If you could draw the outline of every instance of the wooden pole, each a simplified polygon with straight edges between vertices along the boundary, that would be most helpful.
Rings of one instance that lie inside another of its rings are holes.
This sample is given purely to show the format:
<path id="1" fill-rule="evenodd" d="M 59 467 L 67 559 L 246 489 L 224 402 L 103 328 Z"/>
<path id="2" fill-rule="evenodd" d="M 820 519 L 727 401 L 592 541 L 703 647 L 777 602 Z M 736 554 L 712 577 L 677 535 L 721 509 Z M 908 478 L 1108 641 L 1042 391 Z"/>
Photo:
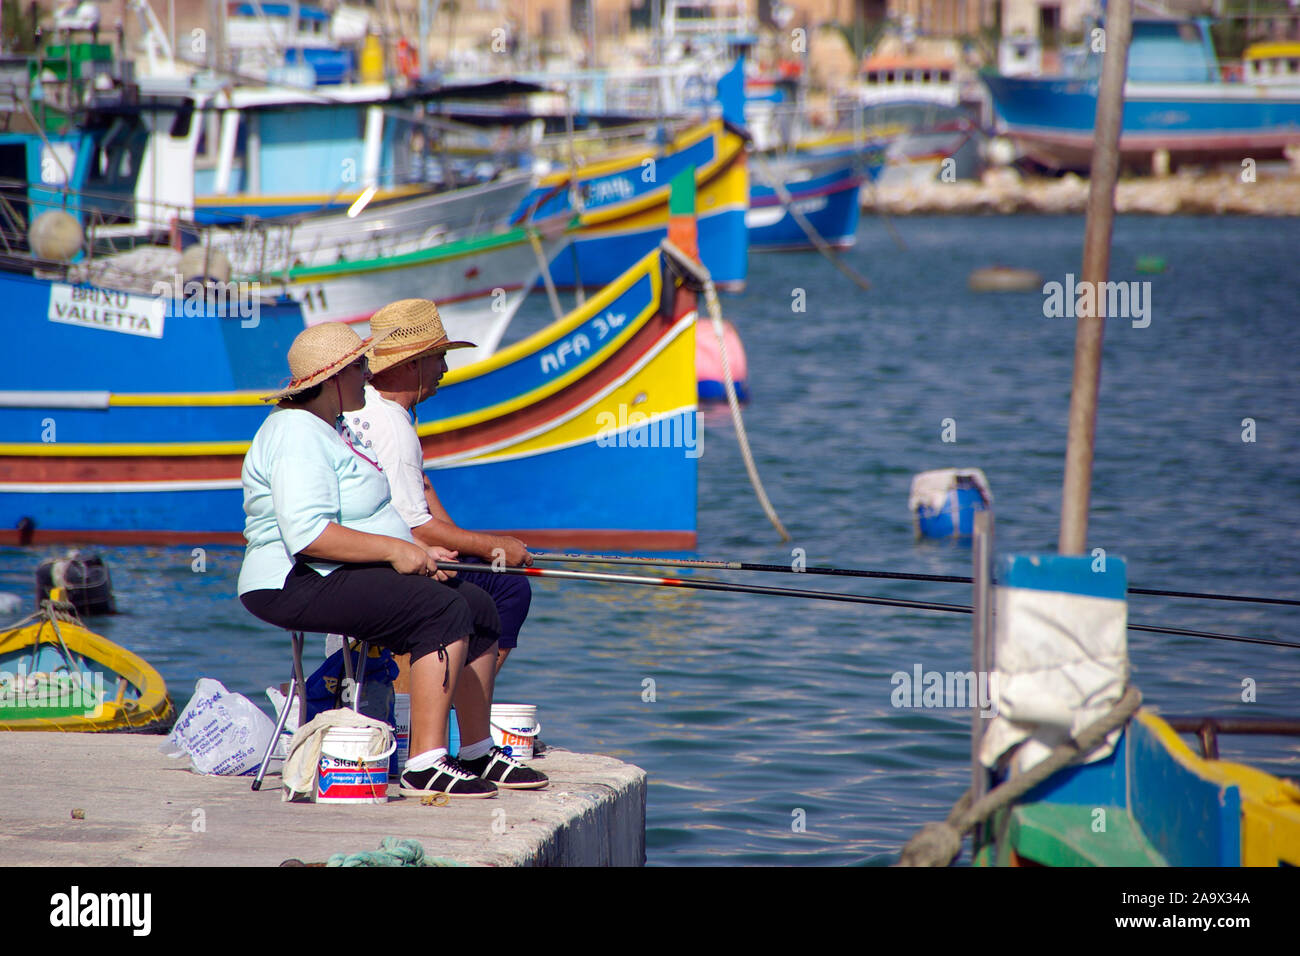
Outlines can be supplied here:
<path id="1" fill-rule="evenodd" d="M 1107 280 L 1114 213 L 1114 198 L 1119 166 L 1119 144 L 1131 27 L 1131 0 L 1109 0 L 1106 16 L 1102 75 L 1098 95 L 1081 279 L 1097 294 Z M 1080 311 L 1077 321 L 1062 508 L 1058 549 L 1061 554 L 1082 554 L 1086 549 L 1088 517 L 1104 324 L 1100 294 L 1091 295 L 1092 308 Z"/>
<path id="2" fill-rule="evenodd" d="M 991 675 L 993 669 L 992 590 L 993 521 L 991 512 L 981 511 L 974 514 L 973 563 L 973 633 L 972 664 L 976 676 L 975 699 L 972 703 L 971 764 L 971 798 L 974 803 L 988 792 L 988 776 L 980 757 L 986 718 L 981 688 L 987 688 L 991 698 L 997 691 Z M 976 825 L 973 845 L 977 850 L 983 841 L 982 825 Z M 990 699 L 989 704 L 996 708 L 996 702 Z"/>

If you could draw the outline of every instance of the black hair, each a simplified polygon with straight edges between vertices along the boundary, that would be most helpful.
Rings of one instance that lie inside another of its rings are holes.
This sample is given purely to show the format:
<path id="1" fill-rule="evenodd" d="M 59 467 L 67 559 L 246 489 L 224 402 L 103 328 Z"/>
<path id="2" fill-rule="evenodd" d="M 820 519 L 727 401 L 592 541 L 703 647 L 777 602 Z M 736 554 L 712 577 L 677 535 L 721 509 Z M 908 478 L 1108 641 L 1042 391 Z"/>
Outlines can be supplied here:
<path id="1" fill-rule="evenodd" d="M 323 382 L 287 397 L 282 401 L 287 404 L 296 405 L 308 402 L 313 400 L 321 394 L 324 384 Z"/>

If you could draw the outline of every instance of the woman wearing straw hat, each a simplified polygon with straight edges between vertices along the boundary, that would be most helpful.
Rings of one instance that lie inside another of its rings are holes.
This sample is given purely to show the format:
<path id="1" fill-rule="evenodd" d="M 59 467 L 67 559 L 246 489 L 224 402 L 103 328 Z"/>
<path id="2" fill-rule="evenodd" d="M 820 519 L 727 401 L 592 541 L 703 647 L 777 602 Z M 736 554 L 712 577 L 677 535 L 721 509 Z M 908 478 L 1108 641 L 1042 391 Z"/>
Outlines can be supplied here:
<path id="1" fill-rule="evenodd" d="M 289 351 L 290 384 L 267 399 L 279 403 L 256 433 L 243 465 L 246 553 L 237 584 L 242 603 L 258 618 L 285 629 L 346 634 L 411 656 L 411 757 L 399 783 L 402 794 L 444 793 L 454 797 L 491 797 L 500 787 L 537 788 L 547 785 L 546 776 L 512 761 L 494 766 L 491 780 L 467 769 L 447 754 L 448 718 L 453 699 L 465 739 L 488 737 L 499 616 L 486 592 L 436 569 L 445 552 L 416 545 L 403 519 L 389 504 L 389 486 L 377 463 L 346 442 L 335 429 L 341 413 L 362 407 L 368 371 L 366 353 L 386 336 L 363 339 L 342 323 L 325 323 L 300 332 Z"/>
<path id="2" fill-rule="evenodd" d="M 452 349 L 473 347 L 472 343 L 448 339 L 435 302 L 423 299 L 404 299 L 386 305 L 370 318 L 371 333 L 384 339 L 375 349 L 371 362 L 372 380 L 365 388 L 365 407 L 344 416 L 344 435 L 379 462 L 389 480 L 393 506 L 407 523 L 415 540 L 424 546 L 447 548 L 472 560 L 492 561 L 499 556 L 510 566 L 533 564 L 525 543 L 513 536 L 471 531 L 458 526 L 446 511 L 423 469 L 423 450 L 412 423 L 412 409 L 435 393 L 446 368 L 445 353 Z M 461 576 L 491 594 L 501 619 L 496 669 L 499 674 L 507 656 L 514 648 L 531 603 L 531 589 L 526 577 L 496 574 L 486 571 L 465 573 Z"/>

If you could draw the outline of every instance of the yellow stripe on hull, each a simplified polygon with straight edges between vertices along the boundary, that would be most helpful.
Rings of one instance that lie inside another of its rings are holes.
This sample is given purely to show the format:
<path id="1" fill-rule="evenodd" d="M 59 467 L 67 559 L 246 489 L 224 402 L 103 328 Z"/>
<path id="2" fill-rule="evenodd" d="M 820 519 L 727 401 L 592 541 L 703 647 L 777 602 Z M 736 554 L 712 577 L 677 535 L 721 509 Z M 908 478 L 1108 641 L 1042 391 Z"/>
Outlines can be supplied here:
<path id="1" fill-rule="evenodd" d="M 1162 743 L 1174 759 L 1201 778 L 1219 784 L 1239 787 L 1242 811 L 1241 844 L 1241 865 L 1274 867 L 1281 865 L 1300 866 L 1300 786 L 1249 766 L 1220 760 L 1206 760 L 1195 754 L 1170 725 L 1149 711 L 1141 710 L 1137 716 Z"/>
<path id="2" fill-rule="evenodd" d="M 674 152 L 687 148 L 710 136 L 716 137 L 715 159 L 696 170 L 697 193 L 696 202 L 697 215 L 704 217 L 729 209 L 748 209 L 748 182 L 743 139 L 726 128 L 722 120 L 715 120 L 676 138 L 667 150 Z M 661 187 L 633 200 L 585 212 L 580 216 L 583 235 L 602 235 L 601 228 L 632 231 L 665 226 L 668 220 L 669 183 L 664 183 Z M 583 167 L 581 175 L 595 177 L 630 170 L 640 172 L 643 161 L 656 159 L 662 154 L 658 149 L 642 149 Z M 547 176 L 541 183 L 546 188 L 562 187 L 568 180 L 568 172 Z"/>
<path id="3" fill-rule="evenodd" d="M 351 191 L 344 191 L 332 194 L 317 193 L 309 194 L 241 194 L 202 196 L 195 198 L 195 209 L 206 209 L 230 206 L 299 205 L 349 205 L 364 193 L 365 187 Z M 378 190 L 371 199 L 372 205 L 419 195 L 430 191 L 427 186 L 416 184 L 396 187 L 389 187 Z"/>
<path id="4" fill-rule="evenodd" d="M 695 327 L 693 322 L 643 367 L 590 407 L 540 434 L 485 455 L 467 460 L 476 463 L 485 463 L 504 458 L 537 455 L 571 445 L 595 440 L 603 435 L 613 436 L 617 432 L 610 428 L 610 420 L 601 418 L 602 413 L 609 413 L 616 424 L 637 413 L 651 420 L 697 406 L 697 383 L 693 373 L 695 357 Z M 680 374 L 683 368 L 692 369 L 691 375 Z M 627 411 L 620 416 L 620 406 Z"/>

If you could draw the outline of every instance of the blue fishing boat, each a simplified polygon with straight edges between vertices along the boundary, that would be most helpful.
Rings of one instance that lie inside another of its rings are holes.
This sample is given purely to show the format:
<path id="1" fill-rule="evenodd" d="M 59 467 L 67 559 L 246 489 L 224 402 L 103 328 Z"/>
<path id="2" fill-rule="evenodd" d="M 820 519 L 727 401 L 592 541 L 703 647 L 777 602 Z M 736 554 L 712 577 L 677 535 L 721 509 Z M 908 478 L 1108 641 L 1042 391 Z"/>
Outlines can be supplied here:
<path id="1" fill-rule="evenodd" d="M 1149 162 L 1157 151 L 1167 153 L 1171 163 L 1280 158 L 1288 145 L 1300 143 L 1300 76 L 1292 74 L 1245 75 L 1222 66 L 1215 53 L 1207 19 L 1187 20 L 1136 19 L 1134 23 L 1120 142 L 1121 159 L 1134 163 Z M 1053 168 L 1087 171 L 1090 162 L 1102 54 L 1089 51 L 1069 74 L 1056 76 L 1009 76 L 987 71 L 981 75 L 992 96 L 995 112 L 1001 127 L 1030 157 Z"/>
<path id="2" fill-rule="evenodd" d="M 506 153 L 488 165 L 481 183 L 475 176 L 425 183 L 434 156 L 420 142 L 419 125 L 407 114 L 453 88 L 413 99 L 373 86 L 336 88 L 325 101 L 313 91 L 281 89 L 206 89 L 115 99 L 94 99 L 58 131 L 0 133 L 0 191 L 16 215 L 5 227 L 7 245 L 21 257 L 28 245 L 27 231 L 50 212 L 69 217 L 84 239 L 73 258 L 80 273 L 72 281 L 148 295 L 158 281 L 179 286 L 196 275 L 183 265 L 182 249 L 198 246 L 208 275 L 278 288 L 301 303 L 306 322 L 361 322 L 391 298 L 437 289 L 447 325 L 460 337 L 480 344 L 473 359 L 495 351 L 516 310 L 562 239 L 566 223 L 531 221 L 525 226 L 507 221 L 533 184 L 532 172 L 503 170 L 511 161 Z M 475 102 L 483 89 L 517 89 L 515 84 L 454 87 L 454 94 Z"/>
<path id="3" fill-rule="evenodd" d="M 998 609 L 992 659 L 998 662 L 992 721 L 977 724 L 977 745 L 992 786 L 1014 782 L 1036 766 L 1068 735 L 1087 739 L 1090 726 L 1110 720 L 1116 728 L 1061 769 L 996 811 L 975 842 L 976 865 L 1125 866 L 1300 866 L 1300 786 L 1251 767 L 1219 759 L 1217 753 L 1197 756 L 1179 736 L 1171 720 L 1139 707 L 1140 695 L 1127 681 L 1126 562 L 1110 555 L 1100 569 L 1092 556 L 1018 555 L 999 560 L 993 599 Z"/>
<path id="4" fill-rule="evenodd" d="M 0 542 L 237 543 L 242 541 L 242 458 L 267 409 L 261 399 L 285 378 L 284 355 L 304 322 L 299 304 L 290 300 L 262 300 L 256 287 L 226 289 L 218 302 L 211 285 L 179 300 L 167 288 L 149 295 L 35 275 L 60 268 L 47 261 L 26 272 L 0 271 L 0 295 L 23 320 L 12 331 L 16 352 L 50 360 L 20 362 L 0 393 Z M 689 549 L 695 542 L 696 464 L 701 446 L 696 424 L 694 297 L 669 262 L 654 249 L 570 315 L 491 357 L 449 373 L 433 403 L 419 409 L 427 466 L 453 517 L 464 526 L 512 531 L 534 544 Z"/>
<path id="5" fill-rule="evenodd" d="M 750 208 L 745 217 L 751 248 L 760 251 L 811 249 L 815 242 L 791 208 L 799 213 L 812 231 L 833 247 L 846 248 L 854 243 L 859 219 L 861 185 L 878 177 L 885 163 L 885 145 L 878 141 L 854 145 L 851 134 L 839 134 L 819 140 L 802 142 L 790 152 L 755 157 L 750 189 Z"/>
<path id="6" fill-rule="evenodd" d="M 562 287 L 602 285 L 615 280 L 627 263 L 641 257 L 667 236 L 669 216 L 669 183 L 686 168 L 695 168 L 701 257 L 720 290 L 742 291 L 747 274 L 748 239 L 745 222 L 749 183 L 744 133 L 721 118 L 690 125 L 661 145 L 640 145 L 580 164 L 575 175 L 562 168 L 544 177 L 515 212 L 514 219 L 552 219 L 578 215 L 580 228 L 571 248 L 556 255 L 550 265 L 553 282 Z"/>

